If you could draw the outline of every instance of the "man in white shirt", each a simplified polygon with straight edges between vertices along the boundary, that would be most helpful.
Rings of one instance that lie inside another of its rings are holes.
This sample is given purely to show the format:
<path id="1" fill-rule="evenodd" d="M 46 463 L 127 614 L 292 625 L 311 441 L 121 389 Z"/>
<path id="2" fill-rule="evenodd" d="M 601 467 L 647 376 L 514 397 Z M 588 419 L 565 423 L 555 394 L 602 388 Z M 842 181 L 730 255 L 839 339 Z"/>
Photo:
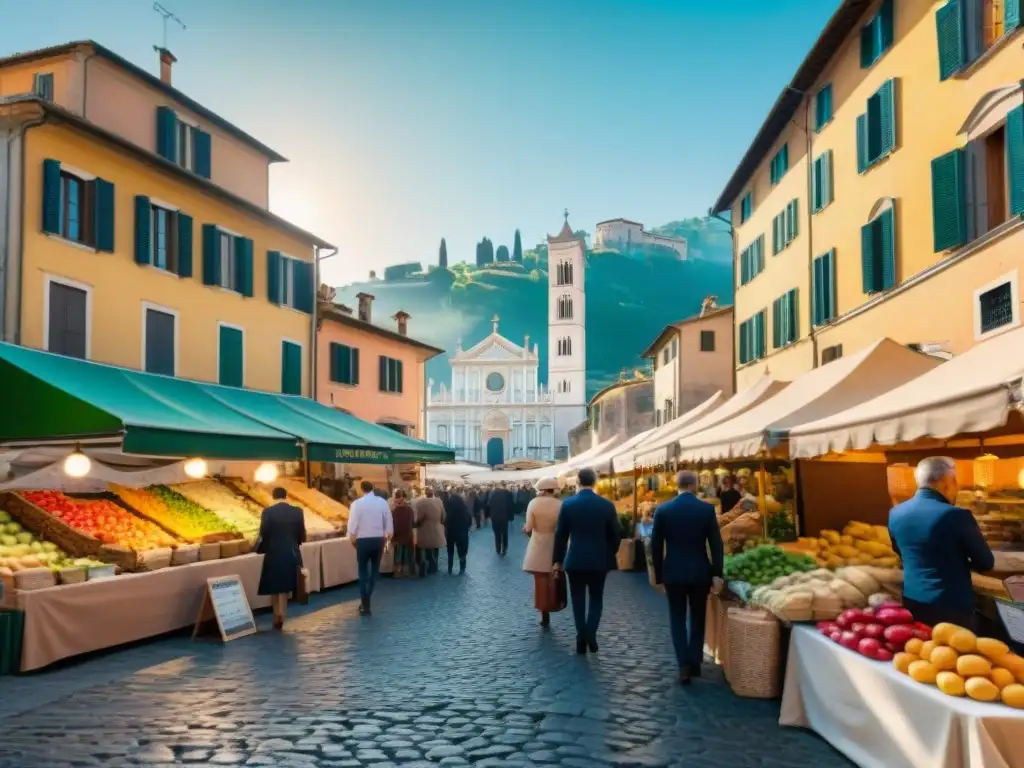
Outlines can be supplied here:
<path id="1" fill-rule="evenodd" d="M 356 550 L 361 603 L 359 613 L 366 616 L 371 614 L 371 597 L 379 571 L 380 560 L 393 534 L 393 518 L 388 501 L 375 494 L 374 487 L 371 482 L 364 480 L 359 484 L 363 495 L 351 504 L 348 525 L 348 535 Z"/>

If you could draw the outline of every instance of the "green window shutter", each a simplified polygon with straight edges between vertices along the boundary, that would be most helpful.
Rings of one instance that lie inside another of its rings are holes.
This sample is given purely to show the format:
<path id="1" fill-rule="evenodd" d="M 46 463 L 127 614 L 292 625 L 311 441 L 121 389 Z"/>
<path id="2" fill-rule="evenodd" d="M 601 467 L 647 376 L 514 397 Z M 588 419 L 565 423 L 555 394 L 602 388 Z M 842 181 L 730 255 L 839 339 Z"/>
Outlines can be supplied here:
<path id="1" fill-rule="evenodd" d="M 879 158 L 895 150 L 897 135 L 895 93 L 895 80 L 891 79 L 882 84 L 878 92 L 879 100 Z"/>
<path id="2" fill-rule="evenodd" d="M 210 134 L 197 128 L 193 130 L 194 144 L 194 168 L 196 175 L 207 179 L 211 179 L 212 161 L 212 142 Z"/>
<path id="3" fill-rule="evenodd" d="M 397 392 L 402 394 L 404 383 L 404 368 L 403 361 L 399 360 L 395 361 L 396 372 Z"/>
<path id="4" fill-rule="evenodd" d="M 765 239 L 763 234 L 758 237 L 756 253 L 757 253 L 756 262 L 756 270 L 755 274 L 759 274 L 764 269 L 765 263 L 764 253 L 765 249 Z"/>
<path id="5" fill-rule="evenodd" d="M 857 168 L 859 174 L 863 174 L 868 168 L 870 164 L 868 157 L 868 126 L 867 113 L 859 115 L 856 119 Z"/>
<path id="6" fill-rule="evenodd" d="M 191 216 L 179 211 L 176 216 L 177 224 L 177 274 L 183 278 L 191 278 L 193 274 L 193 220 Z"/>
<path id="7" fill-rule="evenodd" d="M 747 347 L 747 325 L 748 321 L 745 321 L 739 325 L 738 332 L 738 345 L 739 349 L 738 354 L 738 361 L 741 365 L 746 363 L 748 354 Z"/>
<path id="8" fill-rule="evenodd" d="M 831 249 L 825 256 L 823 271 L 825 288 L 824 292 L 825 306 L 823 313 L 823 322 L 830 321 L 838 315 L 837 304 L 836 278 L 835 257 L 835 249 Z"/>
<path id="9" fill-rule="evenodd" d="M 815 130 L 820 131 L 832 120 L 832 86 L 829 84 L 822 87 L 818 92 L 815 98 Z"/>
<path id="10" fill-rule="evenodd" d="M 877 56 L 879 56 L 891 47 L 894 41 L 895 36 L 894 21 L 894 0 L 883 0 L 883 3 L 878 13 L 877 17 L 878 31 Z"/>
<path id="11" fill-rule="evenodd" d="M 60 234 L 61 224 L 61 166 L 60 161 L 53 159 L 45 159 L 43 163 L 43 189 L 42 212 L 42 232 L 54 234 Z"/>
<path id="12" fill-rule="evenodd" d="M 876 258 L 876 263 L 881 262 L 881 289 L 885 290 L 896 284 L 896 252 L 894 209 L 890 208 L 878 216 L 879 220 L 881 249 L 880 258 Z"/>
<path id="13" fill-rule="evenodd" d="M 949 0 L 946 4 L 937 10 L 936 15 L 937 38 L 940 80 L 944 81 L 961 70 L 966 65 L 966 41 L 964 31 L 964 9 L 960 0 Z"/>
<path id="14" fill-rule="evenodd" d="M 774 216 L 773 221 L 773 255 L 777 255 L 782 249 L 782 214 Z"/>
<path id="15" fill-rule="evenodd" d="M 965 244 L 968 240 L 965 177 L 965 150 L 957 149 L 932 160 L 931 169 L 934 249 L 936 253 Z"/>
<path id="16" fill-rule="evenodd" d="M 782 334 L 782 298 L 774 300 L 772 306 L 772 346 L 776 349 L 783 345 Z"/>
<path id="17" fill-rule="evenodd" d="M 790 204 L 790 223 L 791 237 L 788 239 L 791 241 L 799 235 L 799 211 L 798 200 L 794 199 Z"/>
<path id="18" fill-rule="evenodd" d="M 241 387 L 244 383 L 243 367 L 244 363 L 244 333 L 238 329 L 222 325 L 219 329 L 219 383 L 226 386 Z"/>
<path id="19" fill-rule="evenodd" d="M 821 156 L 822 166 L 822 178 L 821 182 L 822 188 L 822 208 L 827 207 L 833 200 L 833 155 L 832 150 L 828 150 Z"/>
<path id="20" fill-rule="evenodd" d="M 388 360 L 385 356 L 379 356 L 379 391 L 387 392 Z"/>
<path id="21" fill-rule="evenodd" d="M 288 341 L 282 341 L 282 394 L 302 395 L 302 346 Z"/>
<path id="22" fill-rule="evenodd" d="M 113 183 L 104 179 L 98 178 L 93 182 L 94 194 L 94 222 L 95 246 L 98 251 L 113 252 L 115 248 L 115 191 Z"/>
<path id="23" fill-rule="evenodd" d="M 313 264 L 309 262 L 292 260 L 293 278 L 294 303 L 295 309 L 312 315 L 315 299 L 315 292 L 313 272 Z"/>
<path id="24" fill-rule="evenodd" d="M 254 289 L 253 284 L 254 280 L 253 271 L 253 241 L 247 237 L 235 236 L 236 273 L 237 287 L 239 293 L 246 297 L 252 297 Z"/>
<path id="25" fill-rule="evenodd" d="M 340 353 L 341 345 L 335 342 L 330 342 L 328 358 L 329 362 L 329 377 L 332 382 L 341 382 L 341 358 Z"/>
<path id="26" fill-rule="evenodd" d="M 219 284 L 220 264 L 220 241 L 218 229 L 215 224 L 203 224 L 203 283 L 211 286 Z"/>
<path id="27" fill-rule="evenodd" d="M 816 326 L 821 325 L 824 321 L 825 302 L 824 297 L 824 256 L 819 256 L 814 259 L 813 264 L 813 281 L 811 297 L 812 307 L 811 306 L 812 326 Z"/>
<path id="28" fill-rule="evenodd" d="M 812 182 L 812 212 L 819 212 L 822 208 L 822 181 L 821 177 L 822 167 L 821 158 L 819 157 L 813 161 Z"/>
<path id="29" fill-rule="evenodd" d="M 156 126 L 157 130 L 156 149 L 159 155 L 172 162 L 176 162 L 177 117 L 170 107 L 162 106 L 157 108 L 156 115 Z"/>
<path id="30" fill-rule="evenodd" d="M 862 252 L 862 278 L 863 292 L 867 294 L 873 293 L 877 291 L 875 261 L 873 227 L 874 222 L 870 222 L 861 228 Z"/>
<path id="31" fill-rule="evenodd" d="M 1004 35 L 1008 33 L 1020 26 L 1021 22 L 1021 0 L 1004 0 Z"/>
<path id="32" fill-rule="evenodd" d="M 750 249 L 749 247 L 740 252 L 740 281 L 741 285 L 745 285 L 749 281 L 750 277 L 749 263 Z"/>
<path id="33" fill-rule="evenodd" d="M 784 144 L 780 151 L 780 179 L 788 170 L 788 144 Z"/>
<path id="34" fill-rule="evenodd" d="M 280 268 L 281 262 L 281 255 L 279 251 L 267 251 L 267 272 L 268 300 L 274 304 L 280 305 L 281 301 Z"/>
<path id="35" fill-rule="evenodd" d="M 1024 214 L 1024 107 L 1018 106 L 1008 113 L 1006 120 L 1006 147 L 1010 214 L 1018 216 Z"/>
<path id="36" fill-rule="evenodd" d="M 357 386 L 360 382 L 360 353 L 358 348 L 351 348 L 350 362 L 351 370 L 351 383 Z"/>
<path id="37" fill-rule="evenodd" d="M 875 20 L 873 19 L 861 28 L 860 37 L 860 64 L 862 69 L 870 68 L 876 58 L 875 51 L 875 36 L 874 32 L 875 24 Z"/>
<path id="38" fill-rule="evenodd" d="M 766 310 L 762 310 L 756 317 L 755 327 L 757 336 L 757 341 L 758 357 L 761 358 L 766 355 Z"/>
<path id="39" fill-rule="evenodd" d="M 793 289 L 788 292 L 787 307 L 788 311 L 786 317 L 788 333 L 786 341 L 790 342 L 795 342 L 799 337 L 799 310 L 798 293 L 797 289 Z"/>
<path id="40" fill-rule="evenodd" d="M 151 263 L 151 247 L 152 243 L 151 224 L 151 208 L 150 199 L 145 196 L 135 196 L 135 260 L 137 264 L 144 265 Z"/>

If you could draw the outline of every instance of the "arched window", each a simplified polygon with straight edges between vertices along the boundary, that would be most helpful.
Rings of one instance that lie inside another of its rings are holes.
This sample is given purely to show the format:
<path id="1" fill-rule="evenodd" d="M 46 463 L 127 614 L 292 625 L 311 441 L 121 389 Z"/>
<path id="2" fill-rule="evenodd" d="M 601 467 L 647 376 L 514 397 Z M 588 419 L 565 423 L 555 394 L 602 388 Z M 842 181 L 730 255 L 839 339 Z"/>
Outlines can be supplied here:
<path id="1" fill-rule="evenodd" d="M 571 345 L 571 337 L 564 337 L 557 340 L 557 354 L 560 356 L 569 356 L 572 354 Z"/>
<path id="2" fill-rule="evenodd" d="M 572 319 L 573 315 L 573 303 L 571 298 L 567 295 L 563 295 L 558 299 L 557 310 L 558 319 Z"/>
<path id="3" fill-rule="evenodd" d="M 438 425 L 437 430 L 437 440 L 439 445 L 446 446 L 448 442 L 448 425 Z"/>
<path id="4" fill-rule="evenodd" d="M 574 280 L 574 268 L 572 262 L 567 262 L 559 261 L 556 266 L 556 284 L 560 286 L 568 285 L 572 285 Z"/>
<path id="5" fill-rule="evenodd" d="M 895 200 L 891 198 L 882 198 L 875 203 L 870 213 L 869 221 L 861 228 L 862 266 L 862 282 L 864 292 L 868 294 L 878 293 L 889 289 L 898 283 L 897 268 L 897 247 L 895 227 Z"/>

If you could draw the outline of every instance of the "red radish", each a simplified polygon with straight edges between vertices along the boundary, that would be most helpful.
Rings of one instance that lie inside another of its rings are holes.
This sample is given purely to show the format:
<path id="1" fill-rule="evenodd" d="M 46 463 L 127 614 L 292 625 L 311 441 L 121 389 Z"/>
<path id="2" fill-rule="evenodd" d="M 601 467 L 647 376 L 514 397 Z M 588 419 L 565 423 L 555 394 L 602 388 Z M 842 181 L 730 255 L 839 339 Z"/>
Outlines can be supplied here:
<path id="1" fill-rule="evenodd" d="M 900 624 L 887 627 L 884 631 L 884 635 L 887 641 L 904 647 L 907 642 L 915 636 L 915 628 L 909 625 Z"/>
<path id="2" fill-rule="evenodd" d="M 844 631 L 841 635 L 839 642 L 840 645 L 851 650 L 857 650 L 860 639 L 854 632 L 848 631 Z"/>
<path id="3" fill-rule="evenodd" d="M 870 658 L 874 658 L 881 647 L 880 642 L 874 638 L 867 637 L 860 640 L 858 644 L 857 649 L 861 654 Z"/>
<path id="4" fill-rule="evenodd" d="M 894 653 L 891 649 L 884 647 L 877 649 L 874 657 L 876 660 L 886 662 L 892 661 L 894 657 Z"/>
<path id="5" fill-rule="evenodd" d="M 864 623 L 865 619 L 864 613 L 858 609 L 854 608 L 845 610 L 837 619 L 836 622 L 840 627 L 847 628 L 852 624 L 856 622 Z"/>
<path id="6" fill-rule="evenodd" d="M 833 642 L 840 643 L 843 632 L 841 629 L 836 629 L 829 634 L 829 637 Z"/>
<path id="7" fill-rule="evenodd" d="M 932 633 L 932 628 L 929 626 L 921 622 L 914 622 L 915 636 L 926 641 L 931 639 Z"/>
<path id="8" fill-rule="evenodd" d="M 881 638 L 883 635 L 886 629 L 882 624 L 872 623 L 866 625 L 863 632 L 863 636 L 871 638 Z"/>
<path id="9" fill-rule="evenodd" d="M 862 622 L 855 622 L 850 625 L 849 630 L 855 633 L 859 636 L 863 637 L 865 634 L 866 624 Z"/>
<path id="10" fill-rule="evenodd" d="M 817 629 L 823 634 L 827 636 L 839 628 L 834 622 L 830 621 L 824 621 L 817 624 Z"/>
<path id="11" fill-rule="evenodd" d="M 878 621 L 889 626 L 896 625 L 909 625 L 913 624 L 913 616 L 909 611 L 901 607 L 895 607 L 887 606 L 878 610 L 876 617 Z"/>
<path id="12" fill-rule="evenodd" d="M 884 646 L 886 649 L 895 654 L 904 650 L 904 646 L 890 642 L 885 642 Z"/>

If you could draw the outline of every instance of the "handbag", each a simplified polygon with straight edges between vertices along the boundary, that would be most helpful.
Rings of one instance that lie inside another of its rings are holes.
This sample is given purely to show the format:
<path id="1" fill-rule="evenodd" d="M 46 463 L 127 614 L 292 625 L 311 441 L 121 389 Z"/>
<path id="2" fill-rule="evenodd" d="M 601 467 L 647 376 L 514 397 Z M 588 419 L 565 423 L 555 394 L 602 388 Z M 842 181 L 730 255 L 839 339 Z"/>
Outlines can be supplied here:
<path id="1" fill-rule="evenodd" d="M 548 594 L 547 604 L 549 607 L 547 612 L 559 612 L 563 610 L 567 607 L 568 601 L 566 578 L 562 570 L 552 571 L 551 577 L 548 582 Z"/>
<path id="2" fill-rule="evenodd" d="M 307 605 L 309 597 L 309 571 L 300 565 L 297 570 L 297 574 L 295 598 L 299 605 Z"/>

